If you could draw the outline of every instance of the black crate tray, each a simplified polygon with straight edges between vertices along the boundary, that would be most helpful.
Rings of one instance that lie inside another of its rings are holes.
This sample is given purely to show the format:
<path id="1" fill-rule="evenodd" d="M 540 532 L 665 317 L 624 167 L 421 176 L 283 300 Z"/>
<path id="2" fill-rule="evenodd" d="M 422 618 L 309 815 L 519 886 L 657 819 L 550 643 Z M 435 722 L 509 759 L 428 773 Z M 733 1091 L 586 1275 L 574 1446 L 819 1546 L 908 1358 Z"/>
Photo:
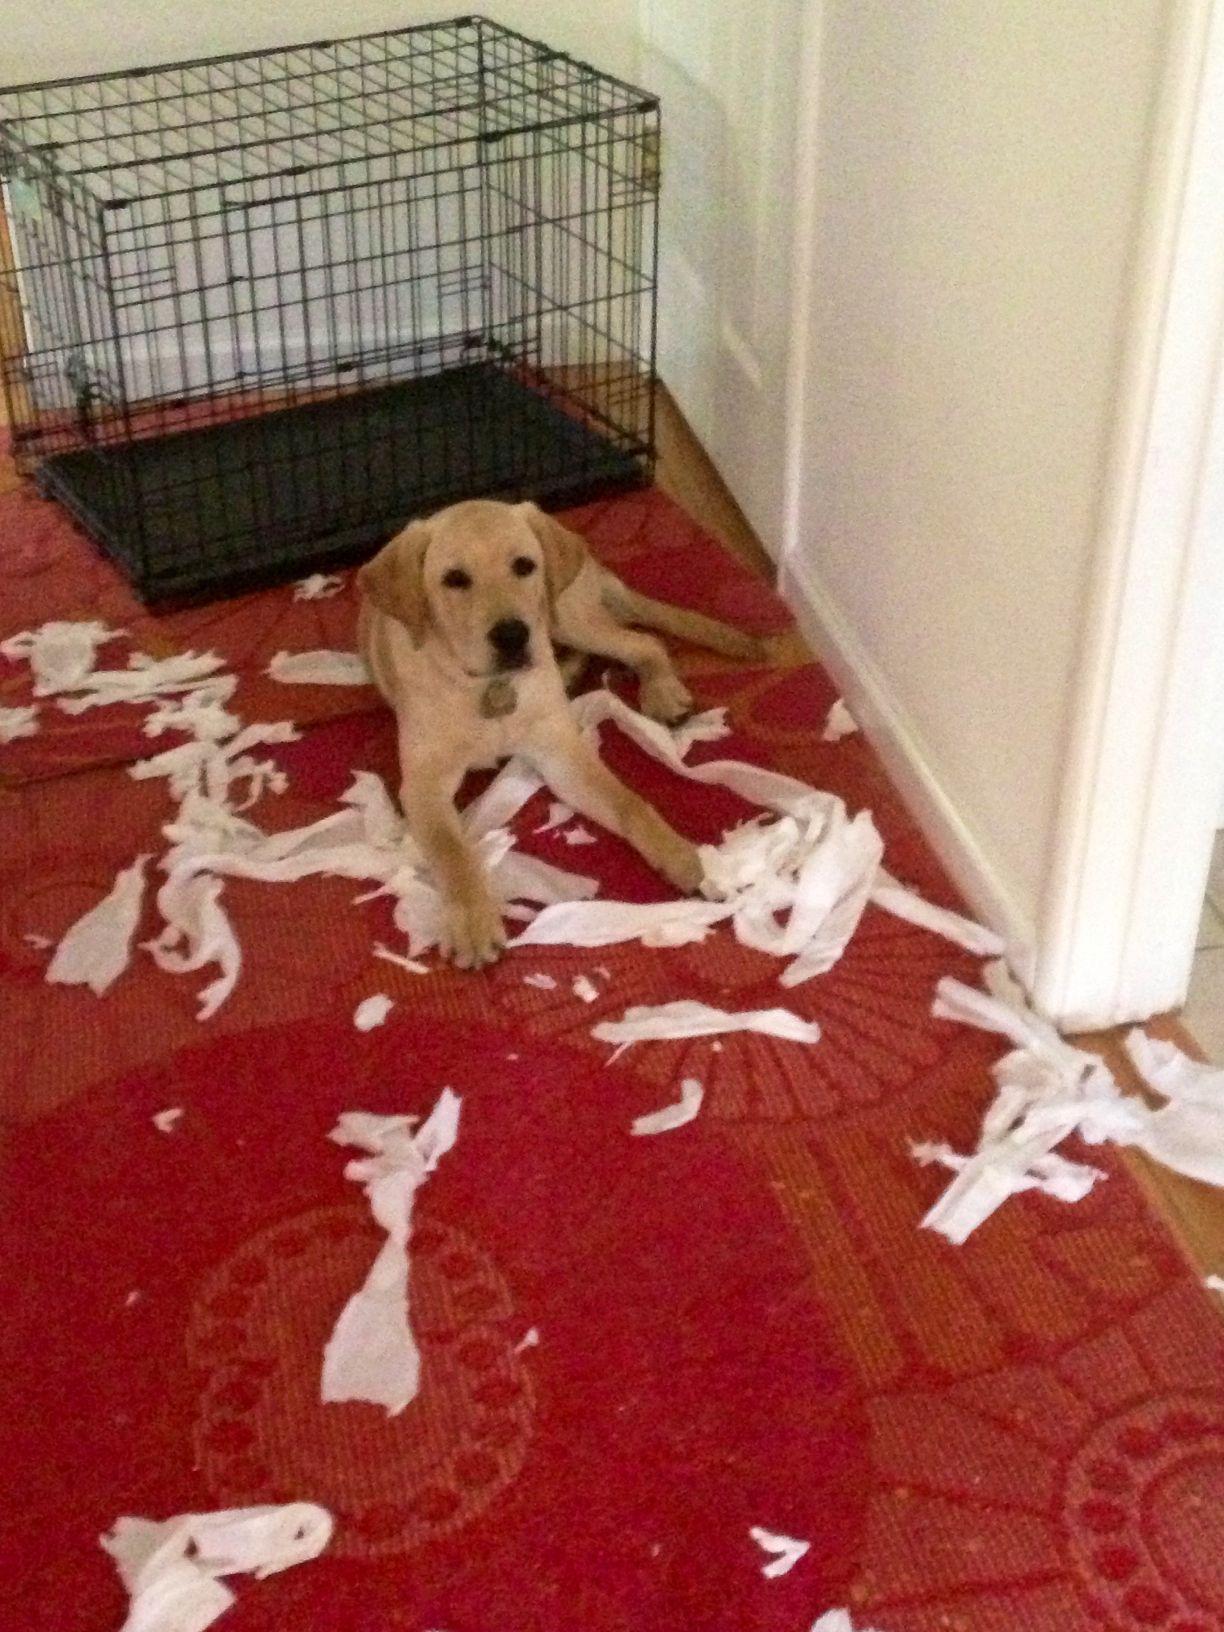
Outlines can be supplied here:
<path id="1" fill-rule="evenodd" d="M 649 446 L 609 438 L 509 371 L 483 361 L 372 389 L 166 435 L 92 447 L 48 458 L 38 473 L 41 489 L 68 507 L 150 604 L 210 599 L 364 558 L 410 517 L 476 495 L 574 502 L 611 488 L 640 483 L 649 476 Z"/>

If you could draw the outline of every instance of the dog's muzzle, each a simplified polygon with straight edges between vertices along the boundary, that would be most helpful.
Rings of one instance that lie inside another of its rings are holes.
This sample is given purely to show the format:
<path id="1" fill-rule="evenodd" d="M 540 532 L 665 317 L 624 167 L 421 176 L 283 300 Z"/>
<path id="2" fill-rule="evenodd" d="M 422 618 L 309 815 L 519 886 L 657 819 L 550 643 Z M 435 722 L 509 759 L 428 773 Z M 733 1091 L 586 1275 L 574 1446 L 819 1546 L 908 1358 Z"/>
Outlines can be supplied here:
<path id="1" fill-rule="evenodd" d="M 504 618 L 492 625 L 488 633 L 488 638 L 496 657 L 498 670 L 513 670 L 525 668 L 529 662 L 530 629 L 526 622 L 517 618 Z"/>

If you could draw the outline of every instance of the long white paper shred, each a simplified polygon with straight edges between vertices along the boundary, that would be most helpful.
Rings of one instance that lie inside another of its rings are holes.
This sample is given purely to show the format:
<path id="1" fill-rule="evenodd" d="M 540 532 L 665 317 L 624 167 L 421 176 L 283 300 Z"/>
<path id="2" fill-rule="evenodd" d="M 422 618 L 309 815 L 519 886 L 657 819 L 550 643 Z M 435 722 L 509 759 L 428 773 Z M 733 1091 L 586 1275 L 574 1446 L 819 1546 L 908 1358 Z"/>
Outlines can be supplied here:
<path id="1" fill-rule="evenodd" d="M 68 714 L 79 715 L 93 708 L 119 703 L 135 704 L 202 690 L 208 696 L 213 696 L 216 673 L 224 661 L 214 653 L 183 652 L 158 660 L 140 652 L 130 656 L 128 668 L 113 670 L 92 670 L 79 685 L 57 699 L 59 708 Z"/>
<path id="2" fill-rule="evenodd" d="M 346 1165 L 345 1177 L 364 1186 L 375 1220 L 388 1235 L 361 1289 L 348 1300 L 325 1347 L 320 1393 L 324 1402 L 363 1401 L 383 1406 L 391 1416 L 399 1414 L 415 1397 L 419 1387 L 420 1360 L 409 1322 L 407 1254 L 415 1193 L 457 1139 L 461 1100 L 445 1087 L 426 1121 L 414 1132 L 415 1118 L 344 1112 L 329 1137 L 338 1144 L 356 1146 L 369 1154 Z"/>
<path id="3" fill-rule="evenodd" d="M 119 1517 L 111 1532 L 100 1537 L 100 1545 L 112 1556 L 131 1603 L 121 1632 L 203 1632 L 237 1601 L 233 1593 L 219 1578 L 245 1572 L 260 1579 L 318 1557 L 330 1541 L 333 1525 L 331 1513 L 316 1504 L 301 1502 L 275 1507 L 255 1507 L 183 1515 L 161 1522 L 130 1516 Z"/>
<path id="4" fill-rule="evenodd" d="M 145 869 L 151 857 L 143 855 L 118 873 L 109 893 L 70 927 L 60 941 L 46 971 L 45 978 L 48 982 L 71 985 L 87 984 L 96 996 L 102 996 L 129 966 L 132 942 L 142 913 L 145 885 Z"/>
<path id="5" fill-rule="evenodd" d="M 751 1526 L 749 1532 L 751 1537 L 763 1551 L 771 1555 L 770 1561 L 762 1566 L 762 1574 L 767 1578 L 774 1579 L 787 1574 L 810 1549 L 811 1543 L 770 1531 L 760 1526 Z"/>
<path id="6" fill-rule="evenodd" d="M 682 1039 L 744 1031 L 754 1031 L 784 1040 L 808 1044 L 817 1042 L 821 1035 L 819 1025 L 782 1008 L 750 1011 L 726 1011 L 692 1000 L 680 1000 L 656 1006 L 637 1006 L 629 1008 L 620 1020 L 601 1022 L 591 1029 L 596 1040 L 621 1045 L 647 1040 Z"/>
<path id="7" fill-rule="evenodd" d="M 927 929 L 979 956 L 997 958 L 1003 954 L 1006 945 L 1001 937 L 990 929 L 948 909 L 939 907 L 898 882 L 881 866 L 870 895 L 872 903 L 895 916 L 922 928 Z"/>
<path id="8" fill-rule="evenodd" d="M 631 1133 L 637 1136 L 648 1136 L 675 1130 L 694 1120 L 698 1116 L 704 1097 L 704 1085 L 696 1079 L 686 1077 L 681 1084 L 681 1097 L 679 1101 L 638 1117 L 631 1124 Z"/>
<path id="9" fill-rule="evenodd" d="M 292 653 L 282 651 L 275 654 L 270 661 L 266 672 L 269 677 L 281 683 L 292 684 L 370 685 L 371 677 L 363 659 L 356 652 L 316 649 Z"/>
<path id="10" fill-rule="evenodd" d="M 0 708 L 0 744 L 8 743 L 24 738 L 33 737 L 39 730 L 37 705 L 20 706 Z"/>

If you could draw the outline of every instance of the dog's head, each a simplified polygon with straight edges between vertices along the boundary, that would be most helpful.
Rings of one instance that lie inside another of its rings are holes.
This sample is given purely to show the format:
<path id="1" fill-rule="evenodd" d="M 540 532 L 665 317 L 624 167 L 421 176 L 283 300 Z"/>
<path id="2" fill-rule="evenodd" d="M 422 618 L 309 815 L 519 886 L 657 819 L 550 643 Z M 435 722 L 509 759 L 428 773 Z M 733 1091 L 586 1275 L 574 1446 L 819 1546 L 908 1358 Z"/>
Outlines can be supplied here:
<path id="1" fill-rule="evenodd" d="M 528 668 L 550 648 L 550 613 L 557 596 L 574 580 L 586 557 L 585 543 L 529 502 L 515 505 L 479 500 L 455 504 L 427 519 L 410 523 L 358 572 L 358 582 L 370 603 L 406 626 L 418 646 L 431 637 L 440 640 L 460 667 L 472 677 L 484 677 Z"/>

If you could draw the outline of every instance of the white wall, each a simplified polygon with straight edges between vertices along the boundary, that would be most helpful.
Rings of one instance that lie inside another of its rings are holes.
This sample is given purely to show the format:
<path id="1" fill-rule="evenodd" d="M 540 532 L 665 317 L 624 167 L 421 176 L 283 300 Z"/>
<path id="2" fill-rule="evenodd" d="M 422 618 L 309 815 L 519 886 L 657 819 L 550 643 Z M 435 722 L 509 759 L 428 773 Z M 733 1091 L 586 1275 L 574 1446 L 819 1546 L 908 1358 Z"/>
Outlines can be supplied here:
<path id="1" fill-rule="evenodd" d="M 977 903 L 1008 929 L 1027 970 L 1056 830 L 1081 630 L 1109 447 L 1132 264 L 1142 210 L 1151 125 L 1164 53 L 1162 0 L 1000 3 L 990 0 L 825 0 L 820 38 L 810 256 L 803 268 L 806 347 L 799 399 L 791 546 L 784 576 L 830 662 L 884 743 L 893 767 Z"/>
<path id="2" fill-rule="evenodd" d="M 461 6 L 409 0 L 351 0 L 343 6 L 331 0 L 233 0 L 56 0 L 48 5 L 14 4 L 6 7 L 0 42 L 0 84 L 14 84 L 387 30 L 462 14 Z M 546 0 L 486 0 L 477 10 L 492 19 L 541 39 L 605 71 L 631 78 L 636 56 L 634 0 L 599 0 L 598 5 L 560 4 Z"/>

